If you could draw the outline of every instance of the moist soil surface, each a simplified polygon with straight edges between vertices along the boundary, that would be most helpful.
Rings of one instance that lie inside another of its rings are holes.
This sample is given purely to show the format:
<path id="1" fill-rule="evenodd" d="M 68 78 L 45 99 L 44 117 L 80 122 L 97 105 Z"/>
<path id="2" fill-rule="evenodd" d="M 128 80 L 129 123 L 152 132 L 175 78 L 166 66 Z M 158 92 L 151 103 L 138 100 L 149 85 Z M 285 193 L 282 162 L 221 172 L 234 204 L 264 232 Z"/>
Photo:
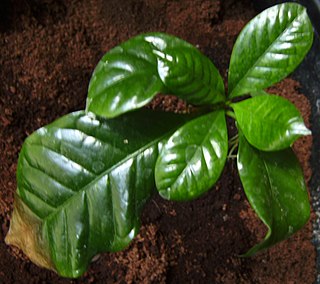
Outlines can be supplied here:
<path id="1" fill-rule="evenodd" d="M 88 83 L 93 69 L 103 54 L 116 45 L 142 32 L 155 31 L 167 32 L 178 36 L 194 44 L 212 60 L 225 78 L 233 44 L 242 27 L 256 14 L 250 1 L 168 0 L 91 0 L 87 1 L 67 0 L 20 0 L 2 0 L 0 4 L 0 190 L 0 283 L 314 283 L 316 275 L 316 260 L 315 249 L 311 242 L 312 236 L 312 226 L 311 221 L 300 231 L 291 238 L 252 258 L 237 257 L 263 238 L 266 229 L 251 209 L 245 196 L 237 173 L 235 160 L 229 160 L 219 182 L 207 194 L 192 202 L 178 203 L 166 201 L 155 195 L 147 205 L 142 216 L 142 225 L 140 234 L 124 252 L 101 254 L 93 261 L 85 275 L 76 280 L 64 279 L 52 272 L 35 266 L 18 250 L 7 246 L 3 241 L 8 230 L 16 184 L 15 176 L 18 154 L 24 139 L 36 129 L 67 113 L 84 108 Z M 286 97 L 300 109 L 307 125 L 309 124 L 310 107 L 308 101 L 301 92 L 299 83 L 287 78 L 285 81 L 270 89 L 270 92 Z M 307 183 L 311 175 L 309 160 L 312 137 L 304 137 L 293 146 L 302 164 Z M 159 95 L 148 107 L 172 111 L 184 111 L 188 106 L 173 97 Z M 234 125 L 229 121 L 230 130 L 234 131 Z"/>

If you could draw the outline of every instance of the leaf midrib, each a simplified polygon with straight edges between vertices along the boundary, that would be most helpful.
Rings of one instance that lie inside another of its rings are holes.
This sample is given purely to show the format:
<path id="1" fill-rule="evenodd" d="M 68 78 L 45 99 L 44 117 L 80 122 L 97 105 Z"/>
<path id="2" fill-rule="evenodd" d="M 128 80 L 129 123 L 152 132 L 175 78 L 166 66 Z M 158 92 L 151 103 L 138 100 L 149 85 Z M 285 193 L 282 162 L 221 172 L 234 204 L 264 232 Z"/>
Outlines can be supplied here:
<path id="1" fill-rule="evenodd" d="M 274 194 L 272 188 L 273 187 L 271 181 L 270 174 L 266 163 L 264 158 L 262 157 L 261 152 L 262 151 L 258 150 L 260 160 L 262 160 L 267 176 L 268 183 L 271 194 L 272 199 L 274 199 Z M 272 211 L 272 213 L 271 224 L 268 224 L 264 218 L 261 218 L 265 224 L 267 226 L 270 233 L 268 236 L 269 238 L 272 234 L 272 225 L 274 222 L 274 215 Z M 263 240 L 266 241 L 266 239 Z"/>
<path id="2" fill-rule="evenodd" d="M 262 160 L 266 170 L 268 178 L 268 182 L 270 186 L 270 189 L 273 201 L 274 200 L 278 200 L 279 199 L 275 198 L 273 187 L 271 180 L 272 180 L 270 176 L 269 169 L 266 163 L 265 164 L 265 159 L 262 157 L 261 157 L 261 153 L 259 150 L 259 155 L 261 158 Z M 274 219 L 275 220 L 273 212 L 272 213 L 272 223 L 269 227 L 269 225 L 267 225 L 269 229 L 270 233 L 265 241 L 269 239 L 273 235 L 273 231 L 271 226 L 275 223 Z M 289 226 L 285 218 L 284 220 L 287 225 L 287 227 Z M 273 209 L 273 206 L 272 207 Z M 280 208 L 281 210 L 281 207 Z"/>
<path id="3" fill-rule="evenodd" d="M 252 66 L 252 67 L 247 70 L 247 71 L 237 83 L 233 89 L 230 95 L 230 99 L 234 97 L 233 93 L 238 89 L 238 87 L 247 76 L 258 64 L 263 56 L 265 56 L 274 45 L 279 39 L 279 38 L 283 36 L 284 33 L 292 27 L 292 23 L 298 19 L 304 14 L 302 13 L 300 14 L 294 18 L 293 19 L 289 24 L 286 29 L 282 31 L 279 35 L 267 48 L 258 58 Z"/>
<path id="4" fill-rule="evenodd" d="M 81 194 L 85 191 L 87 191 L 90 186 L 101 179 L 104 176 L 110 173 L 119 166 L 132 158 L 137 156 L 142 153 L 150 147 L 154 145 L 164 139 L 171 134 L 174 130 L 170 131 L 158 138 L 153 140 L 141 148 L 140 148 L 124 158 L 117 163 L 100 174 L 90 182 L 64 202 L 53 210 L 50 214 L 43 218 L 38 217 L 43 221 L 47 220 L 55 214 L 60 211 L 64 209 L 67 205 L 70 202 L 80 194 Z"/>
<path id="5" fill-rule="evenodd" d="M 193 162 L 194 160 L 197 152 L 202 151 L 201 149 L 203 148 L 204 142 L 210 135 L 212 130 L 215 126 L 213 122 L 210 127 L 208 133 L 206 134 L 200 145 L 200 148 L 197 147 L 197 148 L 194 153 L 190 161 L 190 163 L 186 163 L 186 166 L 184 168 L 174 181 L 172 182 L 171 187 L 173 187 L 177 182 L 185 171 L 187 167 L 189 167 L 192 161 Z"/>

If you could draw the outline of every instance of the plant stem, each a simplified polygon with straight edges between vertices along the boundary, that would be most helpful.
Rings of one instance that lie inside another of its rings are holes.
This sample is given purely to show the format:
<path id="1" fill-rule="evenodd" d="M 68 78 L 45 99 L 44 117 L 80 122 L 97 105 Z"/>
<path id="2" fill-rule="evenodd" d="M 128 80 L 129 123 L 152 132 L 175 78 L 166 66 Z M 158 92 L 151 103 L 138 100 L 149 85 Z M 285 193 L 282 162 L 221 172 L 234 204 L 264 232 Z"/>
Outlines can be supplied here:
<path id="1" fill-rule="evenodd" d="M 228 155 L 227 159 L 228 158 L 229 159 L 233 159 L 237 158 L 237 155 Z"/>
<path id="2" fill-rule="evenodd" d="M 238 139 L 235 139 L 230 145 L 231 147 L 227 158 L 229 159 L 232 158 L 236 158 L 236 155 L 233 155 L 233 154 L 235 150 L 238 146 Z"/>
<path id="3" fill-rule="evenodd" d="M 228 110 L 226 111 L 226 115 L 227 115 L 232 118 L 236 120 L 236 118 L 234 112 L 230 110 Z"/>
<path id="4" fill-rule="evenodd" d="M 212 111 L 224 109 L 226 106 L 224 102 L 218 102 L 220 103 L 216 103 L 210 106 L 210 110 Z"/>
<path id="5" fill-rule="evenodd" d="M 237 133 L 236 135 L 229 139 L 229 143 L 232 144 L 235 142 L 233 141 L 237 141 L 239 136 Z"/>

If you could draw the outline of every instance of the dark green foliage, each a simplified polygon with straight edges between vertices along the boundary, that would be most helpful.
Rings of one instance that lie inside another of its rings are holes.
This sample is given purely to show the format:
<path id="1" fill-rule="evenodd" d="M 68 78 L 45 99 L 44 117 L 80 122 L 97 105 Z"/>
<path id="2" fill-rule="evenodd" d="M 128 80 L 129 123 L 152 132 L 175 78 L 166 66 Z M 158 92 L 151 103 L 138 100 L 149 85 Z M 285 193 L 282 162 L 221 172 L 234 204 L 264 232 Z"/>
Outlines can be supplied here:
<path id="1" fill-rule="evenodd" d="M 234 157 L 233 153 L 238 146 L 237 161 L 239 173 L 245 192 L 252 207 L 268 228 L 268 233 L 263 241 L 248 251 L 246 255 L 251 255 L 290 236 L 307 222 L 310 212 L 308 196 L 300 166 L 291 148 L 292 143 L 301 136 L 310 134 L 298 110 L 288 100 L 266 93 L 264 89 L 291 73 L 302 60 L 311 46 L 313 38 L 312 27 L 305 10 L 302 6 L 293 3 L 277 5 L 263 12 L 251 21 L 238 36 L 231 58 L 229 77 L 229 96 L 225 96 L 224 84 L 218 71 L 211 61 L 190 44 L 173 36 L 159 33 L 144 34 L 133 38 L 108 52 L 97 65 L 90 82 L 86 111 L 69 114 L 38 130 L 27 138 L 20 153 L 17 175 L 18 186 L 10 230 L 5 241 L 22 249 L 33 262 L 67 277 L 77 277 L 84 273 L 93 256 L 104 251 L 117 251 L 125 248 L 139 231 L 141 210 L 156 186 L 162 197 L 172 200 L 189 200 L 197 197 L 212 188 L 220 176 L 227 158 Z M 158 92 L 174 94 L 199 108 L 195 114 L 183 115 L 137 110 L 149 102 Z M 236 120 L 239 134 L 229 140 L 225 115 L 229 115 Z M 250 94 L 252 98 L 236 102 L 232 98 Z"/>

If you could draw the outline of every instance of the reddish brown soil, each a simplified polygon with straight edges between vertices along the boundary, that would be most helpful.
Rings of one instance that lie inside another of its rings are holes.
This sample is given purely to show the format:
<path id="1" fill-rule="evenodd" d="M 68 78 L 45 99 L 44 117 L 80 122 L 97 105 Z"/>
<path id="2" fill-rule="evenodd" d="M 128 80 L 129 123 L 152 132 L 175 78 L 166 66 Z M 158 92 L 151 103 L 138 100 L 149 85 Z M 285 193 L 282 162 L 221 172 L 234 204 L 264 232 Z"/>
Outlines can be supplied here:
<path id="1" fill-rule="evenodd" d="M 168 202 L 156 196 L 149 202 L 143 214 L 141 232 L 128 249 L 120 253 L 100 255 L 83 277 L 73 281 L 61 278 L 51 272 L 37 267 L 24 258 L 21 253 L 5 245 L 3 240 L 8 229 L 14 194 L 16 188 L 15 173 L 18 154 L 24 139 L 36 129 L 69 112 L 84 108 L 87 88 L 92 70 L 104 52 L 130 37 L 142 32 L 153 31 L 165 31 L 179 36 L 196 45 L 215 62 L 222 74 L 226 76 L 232 45 L 241 28 L 254 14 L 250 1 L 168 0 L 100 0 L 78 1 L 2 0 L 0 6 L 0 199 L 0 216 L 2 226 L 0 232 L 0 283 L 313 283 L 315 279 L 315 249 L 311 243 L 312 233 L 311 223 L 290 239 L 253 258 L 241 258 L 237 257 L 264 236 L 265 229 L 250 208 L 242 190 L 234 161 L 229 160 L 219 182 L 208 194 L 192 202 L 184 203 Z M 307 100 L 299 91 L 299 84 L 289 79 L 273 88 L 271 92 L 283 95 L 295 103 L 302 112 L 307 124 L 310 113 L 310 107 Z M 310 179 L 309 157 L 312 138 L 307 136 L 297 143 L 295 149 L 303 166 L 306 180 Z M 160 96 L 153 102 L 152 107 L 159 107 L 169 110 L 184 110 L 184 104 L 173 98 L 164 99 Z"/>

